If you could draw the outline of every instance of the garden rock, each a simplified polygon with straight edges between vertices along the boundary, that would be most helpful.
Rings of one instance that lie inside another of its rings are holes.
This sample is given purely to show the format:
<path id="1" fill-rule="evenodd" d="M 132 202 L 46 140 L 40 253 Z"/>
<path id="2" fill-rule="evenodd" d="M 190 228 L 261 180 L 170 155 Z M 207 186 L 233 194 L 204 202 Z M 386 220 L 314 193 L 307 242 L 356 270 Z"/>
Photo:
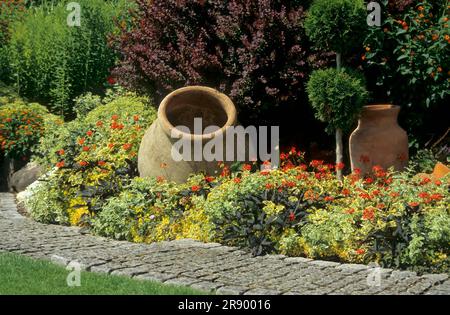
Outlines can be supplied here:
<path id="1" fill-rule="evenodd" d="M 12 175 L 10 185 L 13 190 L 17 192 L 23 192 L 27 187 L 38 179 L 42 173 L 42 169 L 37 163 L 31 162 L 21 169 Z"/>

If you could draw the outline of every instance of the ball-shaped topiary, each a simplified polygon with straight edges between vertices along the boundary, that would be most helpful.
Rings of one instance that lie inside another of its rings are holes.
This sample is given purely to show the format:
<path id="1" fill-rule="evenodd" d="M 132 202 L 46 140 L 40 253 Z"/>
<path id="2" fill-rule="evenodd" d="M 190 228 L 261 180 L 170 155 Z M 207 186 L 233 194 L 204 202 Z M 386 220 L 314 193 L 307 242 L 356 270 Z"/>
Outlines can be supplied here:
<path id="1" fill-rule="evenodd" d="M 306 33 L 317 48 L 329 50 L 338 53 L 344 54 L 348 52 L 352 49 L 361 45 L 364 38 L 364 34 L 367 29 L 367 12 L 363 0 L 315 0 L 308 12 L 305 22 Z"/>
<path id="2" fill-rule="evenodd" d="M 364 78 L 355 72 L 351 72 L 347 69 L 339 70 L 331 68 L 323 70 L 317 70 L 313 72 L 307 85 L 307 91 L 310 102 L 316 113 L 316 118 L 328 124 L 326 131 L 332 134 L 337 128 L 347 132 L 357 119 L 361 110 L 367 99 L 368 94 L 365 87 Z"/>

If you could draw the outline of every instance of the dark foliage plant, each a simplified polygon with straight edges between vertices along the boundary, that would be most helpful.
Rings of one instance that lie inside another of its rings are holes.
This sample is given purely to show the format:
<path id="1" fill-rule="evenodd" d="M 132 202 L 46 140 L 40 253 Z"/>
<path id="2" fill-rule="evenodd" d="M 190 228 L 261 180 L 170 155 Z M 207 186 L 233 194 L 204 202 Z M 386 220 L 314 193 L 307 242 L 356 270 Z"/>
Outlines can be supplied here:
<path id="1" fill-rule="evenodd" d="M 271 189 L 257 194 L 241 196 L 237 202 L 245 210 L 230 214 L 225 213 L 220 219 L 213 220 L 217 230 L 217 234 L 225 243 L 247 249 L 255 256 L 263 255 L 277 252 L 277 248 L 278 238 L 283 232 L 288 227 L 300 229 L 302 225 L 306 224 L 308 214 L 307 210 L 314 207 L 320 206 L 323 202 L 323 198 L 321 197 L 314 201 L 306 200 L 304 191 L 300 191 L 295 194 L 291 193 L 286 190 Z M 284 206 L 283 210 L 275 214 L 270 215 L 261 210 L 268 199 L 275 204 Z M 295 195 L 296 200 L 290 199 Z"/>
<path id="2" fill-rule="evenodd" d="M 112 45 L 120 52 L 122 59 L 114 72 L 120 83 L 130 88 L 151 92 L 160 98 L 173 89 L 188 85 L 202 84 L 217 88 L 230 96 L 241 111 L 241 117 L 256 117 L 260 112 L 278 105 L 294 104 L 304 97 L 304 81 L 313 67 L 321 66 L 325 61 L 322 55 L 311 51 L 309 42 L 304 33 L 303 25 L 307 1 L 251 0 L 211 1 L 189 0 L 157 0 L 153 1 L 137 0 L 138 8 L 134 13 L 134 22 L 129 25 L 123 25 L 121 34 L 112 38 Z"/>

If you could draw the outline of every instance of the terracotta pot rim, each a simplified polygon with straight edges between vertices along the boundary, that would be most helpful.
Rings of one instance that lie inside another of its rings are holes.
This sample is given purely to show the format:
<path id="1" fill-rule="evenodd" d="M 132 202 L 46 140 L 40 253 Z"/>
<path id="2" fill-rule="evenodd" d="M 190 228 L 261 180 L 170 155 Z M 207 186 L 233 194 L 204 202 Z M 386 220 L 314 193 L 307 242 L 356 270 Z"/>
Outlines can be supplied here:
<path id="1" fill-rule="evenodd" d="M 394 109 L 395 110 L 400 109 L 400 106 L 391 104 L 370 104 L 372 105 L 367 105 L 363 106 L 363 109 L 366 111 L 375 111 L 390 110 Z"/>
<path id="2" fill-rule="evenodd" d="M 202 86 L 188 86 L 176 90 L 167 95 L 160 104 L 158 111 L 158 121 L 163 130 L 167 135 L 171 136 L 171 132 L 175 129 L 181 138 L 189 138 L 192 140 L 208 140 L 226 132 L 226 129 L 235 125 L 237 120 L 237 114 L 235 106 L 229 97 L 213 88 Z M 207 94 L 218 101 L 217 102 L 227 115 L 227 121 L 221 128 L 212 133 L 204 134 L 196 134 L 186 133 L 176 129 L 168 119 L 166 114 L 167 108 L 173 98 L 181 94 L 185 94 L 191 92 L 198 92 Z"/>

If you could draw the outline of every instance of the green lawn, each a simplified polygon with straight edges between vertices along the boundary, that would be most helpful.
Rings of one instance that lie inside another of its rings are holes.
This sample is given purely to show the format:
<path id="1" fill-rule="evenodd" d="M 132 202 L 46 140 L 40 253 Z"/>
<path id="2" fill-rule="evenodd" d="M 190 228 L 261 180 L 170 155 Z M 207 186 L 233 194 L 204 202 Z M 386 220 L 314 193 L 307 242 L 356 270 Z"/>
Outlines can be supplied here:
<path id="1" fill-rule="evenodd" d="M 205 294 L 205 292 L 195 290 L 185 287 L 181 287 L 165 285 L 154 282 L 130 279 L 125 277 L 100 274 L 85 272 L 81 272 L 80 281 L 81 286 L 77 287 L 68 287 L 66 279 L 70 272 L 64 268 L 47 261 L 41 260 L 36 260 L 15 254 L 7 253 L 0 253 L 0 295 L 4 294 L 17 295 L 39 294 L 48 295 L 62 295 L 67 294 L 84 295 L 82 294 L 94 295 L 103 294 L 108 295 L 112 294 L 119 295 L 177 295 L 194 295 Z"/>

